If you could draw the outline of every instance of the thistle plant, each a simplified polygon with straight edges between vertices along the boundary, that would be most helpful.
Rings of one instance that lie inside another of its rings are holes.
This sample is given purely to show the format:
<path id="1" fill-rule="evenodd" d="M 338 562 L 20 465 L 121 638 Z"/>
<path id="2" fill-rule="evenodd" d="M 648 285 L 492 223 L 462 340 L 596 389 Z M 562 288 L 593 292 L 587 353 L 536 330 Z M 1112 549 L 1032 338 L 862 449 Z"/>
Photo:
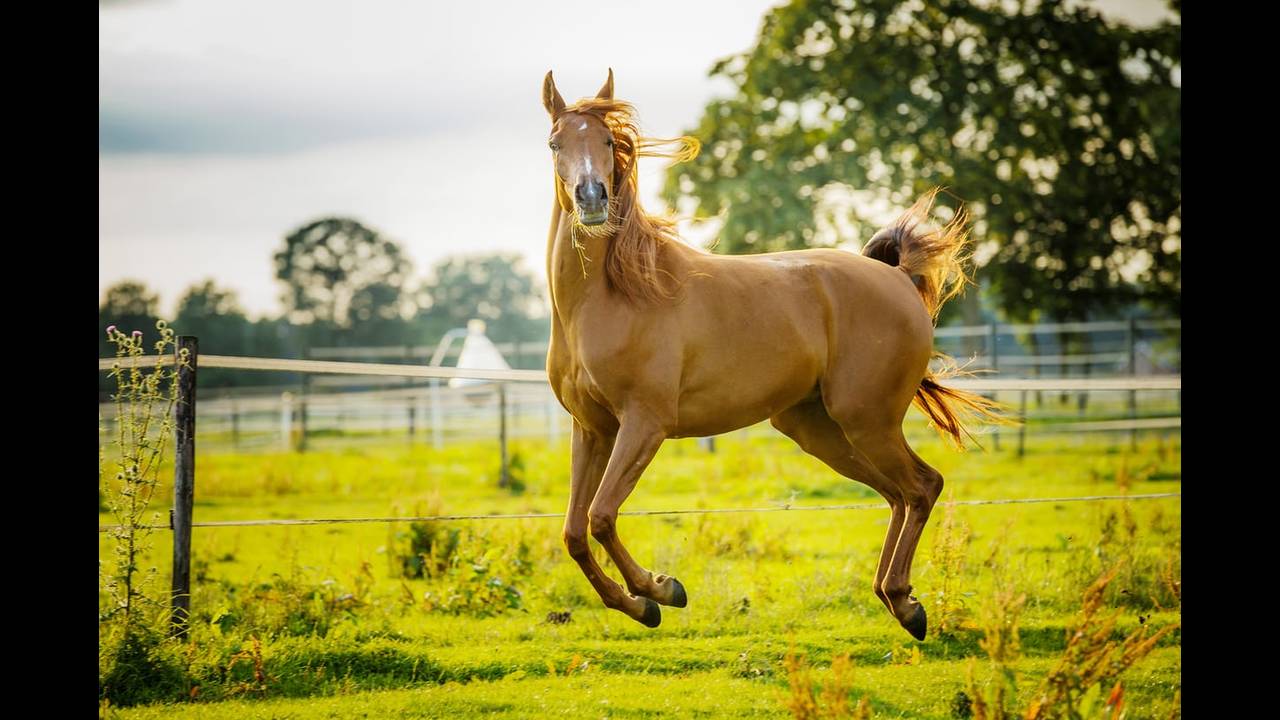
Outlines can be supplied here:
<path id="1" fill-rule="evenodd" d="M 979 644 L 989 657 L 994 674 L 990 683 L 983 687 L 976 679 L 974 658 L 970 658 L 968 669 L 968 687 L 972 705 L 971 709 L 973 720 L 1007 720 L 1016 716 L 1008 707 L 1017 695 L 1017 674 L 1014 665 L 1021 655 L 1021 641 L 1020 622 L 1027 596 L 1018 589 L 1008 569 L 1007 544 L 1008 525 L 993 545 L 991 554 L 985 563 L 994 581 L 992 592 L 988 600 L 979 610 L 977 620 L 984 634 Z"/>
<path id="2" fill-rule="evenodd" d="M 869 720 L 872 716 L 869 700 L 864 696 L 851 708 L 849 704 L 849 697 L 853 690 L 853 666 L 848 654 L 837 655 L 832 660 L 830 681 L 822 688 L 820 695 L 814 693 L 814 683 L 810 667 L 804 655 L 795 653 L 791 648 L 784 657 L 783 664 L 788 679 L 789 693 L 781 697 L 783 702 L 795 720 Z"/>
<path id="3" fill-rule="evenodd" d="M 174 344 L 174 332 L 161 320 L 157 325 L 161 337 L 154 345 L 157 357 L 147 359 L 142 331 L 135 331 L 127 335 L 113 325 L 106 329 L 108 340 L 116 347 L 116 359 L 108 376 L 116 380 L 117 392 L 112 396 L 115 406 L 112 460 L 100 447 L 100 482 L 107 511 L 116 522 L 109 532 L 114 541 L 112 555 L 105 564 L 100 561 L 100 581 L 108 601 L 100 614 L 100 622 L 119 620 L 125 638 L 133 636 L 141 627 L 141 614 L 146 606 L 157 604 L 146 593 L 158 573 L 154 567 L 142 573 L 139 563 L 149 549 L 154 525 L 160 521 L 158 513 L 151 513 L 151 522 L 146 522 L 150 502 L 158 484 L 159 472 L 167 443 L 173 431 L 173 412 L 177 390 L 177 369 L 172 362 L 164 363 Z M 178 363 L 186 364 L 185 354 Z"/>
<path id="4" fill-rule="evenodd" d="M 1078 621 L 1068 630 L 1066 646 L 1057 664 L 1041 682 L 1034 700 L 1024 715 L 1025 720 L 1067 720 L 1123 717 L 1123 688 L 1119 679 L 1123 672 L 1154 650 L 1159 641 L 1180 628 L 1180 622 L 1169 625 L 1153 633 L 1149 633 L 1150 628 L 1144 624 L 1125 634 L 1122 640 L 1115 639 L 1119 611 L 1106 613 L 1104 597 L 1107 587 L 1121 570 L 1117 565 L 1103 573 L 1085 592 Z"/>
<path id="5" fill-rule="evenodd" d="M 935 635 L 941 637 L 953 634 L 967 618 L 968 612 L 961 590 L 971 529 L 955 516 L 954 493 L 950 493 L 943 517 L 934 538 L 932 560 L 938 571 L 936 602 L 938 620 L 934 626 Z"/>
<path id="6" fill-rule="evenodd" d="M 1081 609 L 1076 622 L 1068 628 L 1065 647 L 1054 667 L 1043 678 L 1026 710 L 1017 711 L 1008 707 L 1018 692 L 1011 663 L 1019 657 L 1018 620 L 1026 595 L 1019 595 L 998 576 L 996 590 L 982 620 L 986 637 L 979 643 L 989 656 L 997 677 L 985 688 L 976 683 L 974 658 L 969 659 L 969 695 L 964 698 L 973 720 L 1123 720 L 1127 713 L 1120 676 L 1134 664 L 1152 652 L 1161 640 L 1181 627 L 1179 621 L 1154 632 L 1144 623 L 1118 638 L 1117 626 L 1121 611 L 1108 611 L 1105 600 L 1107 586 L 1119 575 L 1120 567 L 1114 566 L 1097 578 L 1084 593 Z M 1178 694 L 1174 699 L 1174 713 L 1180 707 L 1180 698 Z"/>

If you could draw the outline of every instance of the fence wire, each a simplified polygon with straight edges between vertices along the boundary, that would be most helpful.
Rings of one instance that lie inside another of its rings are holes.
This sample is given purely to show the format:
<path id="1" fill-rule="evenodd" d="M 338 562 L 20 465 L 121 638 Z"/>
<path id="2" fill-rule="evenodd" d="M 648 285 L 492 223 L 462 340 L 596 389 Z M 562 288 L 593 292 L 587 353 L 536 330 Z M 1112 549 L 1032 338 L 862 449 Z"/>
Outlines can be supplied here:
<path id="1" fill-rule="evenodd" d="M 518 513 L 514 514 L 471 514 L 397 517 L 288 519 L 193 522 L 193 527 L 236 527 L 387 523 L 564 518 L 565 513 Z M 787 504 L 770 507 L 744 508 L 709 508 L 620 511 L 622 516 L 644 516 L 818 511 L 889 509 L 886 503 L 855 503 L 846 504 L 811 506 L 798 506 Z M 1124 500 L 1143 500 L 1182 497 L 1180 492 L 1131 495 L 1105 495 L 1033 498 L 1002 498 L 939 502 L 934 507 L 1054 503 Z M 122 527 L 115 525 L 99 525 L 99 532 L 107 532 Z M 148 525 L 143 527 L 153 529 L 170 529 L 170 525 Z"/>

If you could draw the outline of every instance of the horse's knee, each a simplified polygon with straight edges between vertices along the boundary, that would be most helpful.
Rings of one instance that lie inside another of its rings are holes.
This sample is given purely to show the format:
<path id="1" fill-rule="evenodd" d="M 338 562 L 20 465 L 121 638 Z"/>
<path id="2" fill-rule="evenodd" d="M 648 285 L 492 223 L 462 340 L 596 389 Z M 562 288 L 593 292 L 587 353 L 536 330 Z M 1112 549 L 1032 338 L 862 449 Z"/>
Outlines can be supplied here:
<path id="1" fill-rule="evenodd" d="M 593 511 L 589 516 L 590 533 L 594 538 L 603 543 L 614 535 L 616 523 L 616 516 L 610 513 L 598 512 Z"/>
<path id="2" fill-rule="evenodd" d="M 577 561 L 583 560 L 590 556 L 590 548 L 585 533 L 565 531 L 563 535 L 563 541 L 570 557 Z"/>

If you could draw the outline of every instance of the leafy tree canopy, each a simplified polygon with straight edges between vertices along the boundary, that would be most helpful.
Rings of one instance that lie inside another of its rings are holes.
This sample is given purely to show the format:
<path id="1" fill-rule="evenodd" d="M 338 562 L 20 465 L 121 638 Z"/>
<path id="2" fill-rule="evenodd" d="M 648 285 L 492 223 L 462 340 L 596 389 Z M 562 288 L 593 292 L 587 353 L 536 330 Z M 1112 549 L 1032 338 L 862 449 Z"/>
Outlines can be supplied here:
<path id="1" fill-rule="evenodd" d="M 143 283 L 135 280 L 124 280 L 113 285 L 106 290 L 103 303 L 99 307 L 98 349 L 100 357 L 114 356 L 115 346 L 108 343 L 105 328 L 114 324 L 121 331 L 127 334 L 136 330 L 143 332 L 146 337 L 154 339 L 157 337 L 156 323 L 158 319 L 159 297 Z"/>
<path id="2" fill-rule="evenodd" d="M 153 318 L 157 317 L 159 300 L 157 295 L 139 281 L 124 280 L 108 288 L 105 294 L 105 299 L 99 310 L 100 314 L 118 326 L 123 319 L 132 317 L 143 318 Z M 119 327 L 126 333 L 136 329 L 146 331 L 154 328 L 154 321 L 151 327 Z"/>
<path id="3" fill-rule="evenodd" d="M 795 2 L 768 12 L 753 49 L 718 61 L 711 72 L 734 83 L 735 94 L 709 103 L 694 134 L 705 143 L 697 161 L 670 169 L 664 193 L 668 202 L 692 209 L 697 218 L 722 220 L 718 251 L 733 253 L 769 251 L 869 239 L 889 207 L 903 209 L 928 188 L 942 186 L 967 205 L 974 213 L 975 261 L 997 304 L 1013 319 L 1078 318 L 1138 300 L 1180 315 L 1181 264 L 1180 83 L 1180 24 L 1139 29 L 1108 22 L 1091 8 L 1055 0 L 1010 2 L 846 0 L 839 2 Z"/>
<path id="4" fill-rule="evenodd" d="M 285 289 L 282 299 L 288 319 L 297 323 L 323 323 L 339 328 L 349 327 L 353 319 L 353 303 L 367 315 L 370 294 L 378 295 L 384 306 L 400 310 L 400 296 L 412 268 L 398 244 L 351 218 L 324 218 L 299 228 L 285 238 L 285 247 L 274 255 L 276 278 L 284 283 Z M 395 290 L 395 298 L 385 297 L 387 288 Z"/>
<path id="5" fill-rule="evenodd" d="M 450 257 L 437 264 L 418 304 L 426 309 L 425 316 L 432 329 L 441 333 L 453 328 L 465 327 L 470 318 L 486 320 L 488 336 L 498 341 L 545 339 L 546 325 L 543 320 L 546 310 L 542 288 L 524 266 L 519 254 L 499 253 L 490 255 Z"/>
<path id="6" fill-rule="evenodd" d="M 191 321 L 219 316 L 245 317 L 245 314 L 240 304 L 235 290 L 218 288 L 214 280 L 210 278 L 189 288 L 179 300 L 175 323 L 180 323 L 184 319 Z"/>

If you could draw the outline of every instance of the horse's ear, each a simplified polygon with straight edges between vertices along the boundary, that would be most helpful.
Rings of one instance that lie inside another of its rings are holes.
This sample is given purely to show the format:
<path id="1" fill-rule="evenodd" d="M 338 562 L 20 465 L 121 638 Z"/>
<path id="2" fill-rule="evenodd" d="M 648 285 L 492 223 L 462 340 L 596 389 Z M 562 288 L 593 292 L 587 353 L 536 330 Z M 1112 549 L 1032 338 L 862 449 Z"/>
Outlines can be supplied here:
<path id="1" fill-rule="evenodd" d="M 610 67 L 608 73 L 608 78 L 597 94 L 597 98 L 608 100 L 612 100 L 614 91 L 614 81 L 612 69 Z"/>
<path id="2" fill-rule="evenodd" d="M 545 77 L 543 91 L 543 100 L 544 106 L 553 119 L 564 110 L 566 104 L 556 87 L 550 70 Z"/>

